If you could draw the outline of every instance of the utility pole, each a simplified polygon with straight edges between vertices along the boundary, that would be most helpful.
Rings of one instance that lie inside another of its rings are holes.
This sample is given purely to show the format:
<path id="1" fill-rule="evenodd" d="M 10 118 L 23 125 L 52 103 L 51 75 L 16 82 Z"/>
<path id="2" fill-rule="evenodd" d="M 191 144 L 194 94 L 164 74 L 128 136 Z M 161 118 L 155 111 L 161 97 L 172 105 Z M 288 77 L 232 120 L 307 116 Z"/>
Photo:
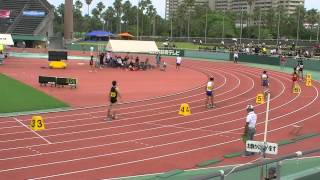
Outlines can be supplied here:
<path id="1" fill-rule="evenodd" d="M 208 17 L 207 12 L 207 7 L 206 10 L 206 15 L 205 28 L 205 45 L 207 42 L 207 24 L 208 26 L 207 17 L 208 19 L 207 15 Z"/>
<path id="2" fill-rule="evenodd" d="M 137 32 L 136 36 L 138 41 L 139 39 L 139 8 L 140 0 L 139 0 L 137 6 L 137 16 L 136 14 L 137 18 L 137 27 L 135 28 L 137 28 L 136 32 Z"/>

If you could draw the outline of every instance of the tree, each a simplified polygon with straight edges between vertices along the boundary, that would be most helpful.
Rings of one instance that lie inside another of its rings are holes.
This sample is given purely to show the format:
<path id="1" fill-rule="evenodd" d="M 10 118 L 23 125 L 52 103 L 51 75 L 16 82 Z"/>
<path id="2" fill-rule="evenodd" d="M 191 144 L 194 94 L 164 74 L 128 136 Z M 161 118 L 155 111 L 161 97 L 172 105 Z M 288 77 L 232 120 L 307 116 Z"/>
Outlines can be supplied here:
<path id="1" fill-rule="evenodd" d="M 54 32 L 58 32 L 62 33 L 63 32 L 64 18 L 64 6 L 65 8 L 64 4 L 60 4 L 59 6 L 54 9 Z"/>
<path id="2" fill-rule="evenodd" d="M 155 33 L 155 23 L 157 12 L 153 5 L 152 4 L 148 6 L 146 14 L 149 18 L 150 30 L 150 35 L 153 35 L 154 37 Z"/>
<path id="3" fill-rule="evenodd" d="M 121 13 L 122 5 L 122 0 L 115 0 L 115 2 L 113 4 L 116 14 L 116 15 L 118 22 L 118 27 L 117 32 L 119 32 L 120 34 L 121 30 L 121 17 L 122 11 Z"/>
<path id="4" fill-rule="evenodd" d="M 131 2 L 127 0 L 128 1 L 125 1 L 122 7 L 123 11 L 122 21 L 124 22 L 125 26 L 125 31 L 128 31 L 129 20 L 132 19 L 129 17 L 134 16 L 134 13 L 132 13 L 132 6 Z"/>
<path id="5" fill-rule="evenodd" d="M 76 32 L 80 32 L 84 30 L 82 28 L 83 18 L 81 9 L 83 5 L 81 1 L 79 0 L 77 0 L 74 5 L 73 8 L 74 25 L 74 31 Z"/>
<path id="6" fill-rule="evenodd" d="M 105 11 L 103 14 L 103 18 L 104 20 L 107 24 L 107 30 L 113 32 L 116 30 L 112 27 L 114 27 L 114 24 L 116 24 L 116 20 L 114 15 L 115 13 L 115 9 L 114 11 L 113 7 L 109 6 Z"/>
<path id="7" fill-rule="evenodd" d="M 88 16 L 90 11 L 89 9 L 90 5 L 92 2 L 92 0 L 86 0 L 86 4 L 88 5 Z"/>
<path id="8" fill-rule="evenodd" d="M 306 13 L 306 18 L 307 22 L 311 24 L 311 30 L 313 30 L 314 25 L 317 23 L 318 19 L 318 13 L 316 9 L 310 9 L 312 10 L 308 10 Z"/>
<path id="9" fill-rule="evenodd" d="M 141 0 L 139 4 L 138 3 L 139 8 L 139 12 L 138 13 L 141 20 L 141 33 L 139 34 L 143 35 L 145 31 L 144 22 L 145 11 L 146 11 L 148 6 L 152 5 L 152 4 L 151 0 Z"/>
<path id="10" fill-rule="evenodd" d="M 76 1 L 74 7 L 75 5 L 75 9 L 81 10 L 81 9 L 83 6 L 82 2 L 79 0 Z"/>

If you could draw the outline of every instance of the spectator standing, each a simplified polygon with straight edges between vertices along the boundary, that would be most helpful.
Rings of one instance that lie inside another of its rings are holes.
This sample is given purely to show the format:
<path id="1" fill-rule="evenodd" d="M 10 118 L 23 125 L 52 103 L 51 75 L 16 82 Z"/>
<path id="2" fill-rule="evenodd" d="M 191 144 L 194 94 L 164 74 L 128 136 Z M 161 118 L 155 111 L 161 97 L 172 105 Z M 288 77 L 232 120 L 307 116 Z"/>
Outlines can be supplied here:
<path id="1" fill-rule="evenodd" d="M 88 72 L 93 72 L 93 71 L 95 67 L 94 61 L 94 57 L 92 56 L 91 55 L 89 63 L 91 68 L 92 69 Z"/>
<path id="2" fill-rule="evenodd" d="M 160 66 L 161 61 L 161 57 L 160 53 L 157 53 L 156 58 L 156 63 L 158 69 Z"/>
<path id="3" fill-rule="evenodd" d="M 238 63 L 238 57 L 239 59 L 238 51 L 234 51 L 234 53 L 233 57 L 234 63 Z"/>
<path id="4" fill-rule="evenodd" d="M 178 57 L 176 59 L 176 70 L 180 70 L 180 67 L 182 62 L 182 58 L 179 54 Z"/>
<path id="5" fill-rule="evenodd" d="M 247 112 L 245 128 L 244 134 L 246 138 L 246 142 L 248 140 L 253 140 L 256 132 L 256 128 L 257 116 L 255 112 L 254 111 L 254 107 L 252 105 L 248 105 L 247 108 Z M 248 156 L 253 155 L 255 154 L 252 152 L 245 151 L 245 152 L 244 156 Z"/>
<path id="6" fill-rule="evenodd" d="M 4 64 L 3 63 L 5 56 L 3 53 L 3 51 L 0 51 L 0 64 Z"/>
<path id="7" fill-rule="evenodd" d="M 286 57 L 284 55 L 280 55 L 280 66 L 281 70 L 285 70 L 284 69 L 286 62 Z"/>
<path id="8" fill-rule="evenodd" d="M 103 53 L 102 52 L 99 56 L 99 60 L 100 68 L 102 69 L 104 65 L 104 60 L 105 54 Z"/>
<path id="9" fill-rule="evenodd" d="M 302 80 L 304 80 L 304 76 L 303 73 L 304 67 L 303 60 L 301 59 L 299 59 L 298 64 L 299 67 L 298 74 L 300 76 Z"/>
<path id="10" fill-rule="evenodd" d="M 93 56 L 94 48 L 92 45 L 90 48 L 90 56 Z"/>

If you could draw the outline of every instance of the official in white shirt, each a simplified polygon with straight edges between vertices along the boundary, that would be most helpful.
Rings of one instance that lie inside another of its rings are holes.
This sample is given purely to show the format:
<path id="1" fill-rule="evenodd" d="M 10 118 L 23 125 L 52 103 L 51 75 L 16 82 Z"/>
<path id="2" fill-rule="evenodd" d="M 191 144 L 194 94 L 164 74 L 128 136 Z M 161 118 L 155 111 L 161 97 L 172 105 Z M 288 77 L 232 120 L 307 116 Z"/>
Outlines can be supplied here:
<path id="1" fill-rule="evenodd" d="M 247 113 L 248 113 L 246 118 L 245 133 L 247 136 L 247 140 L 253 140 L 254 136 L 256 132 L 256 128 L 257 116 L 255 112 L 254 111 L 254 107 L 252 105 L 248 105 L 247 108 Z M 245 151 L 245 156 L 255 155 L 254 154 L 253 152 L 249 152 Z"/>
<path id="2" fill-rule="evenodd" d="M 181 65 L 182 60 L 182 56 L 181 58 L 180 55 L 176 58 L 176 69 L 179 70 Z"/>

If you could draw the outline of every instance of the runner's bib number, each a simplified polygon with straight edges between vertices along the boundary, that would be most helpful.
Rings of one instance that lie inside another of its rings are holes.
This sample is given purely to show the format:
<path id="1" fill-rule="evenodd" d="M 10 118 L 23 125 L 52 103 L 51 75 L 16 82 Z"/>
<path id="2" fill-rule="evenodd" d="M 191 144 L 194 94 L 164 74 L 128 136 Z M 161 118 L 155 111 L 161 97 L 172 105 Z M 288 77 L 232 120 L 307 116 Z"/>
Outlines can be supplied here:
<path id="1" fill-rule="evenodd" d="M 111 92 L 110 95 L 110 97 L 114 97 L 112 98 L 116 97 L 116 93 L 115 92 Z"/>

